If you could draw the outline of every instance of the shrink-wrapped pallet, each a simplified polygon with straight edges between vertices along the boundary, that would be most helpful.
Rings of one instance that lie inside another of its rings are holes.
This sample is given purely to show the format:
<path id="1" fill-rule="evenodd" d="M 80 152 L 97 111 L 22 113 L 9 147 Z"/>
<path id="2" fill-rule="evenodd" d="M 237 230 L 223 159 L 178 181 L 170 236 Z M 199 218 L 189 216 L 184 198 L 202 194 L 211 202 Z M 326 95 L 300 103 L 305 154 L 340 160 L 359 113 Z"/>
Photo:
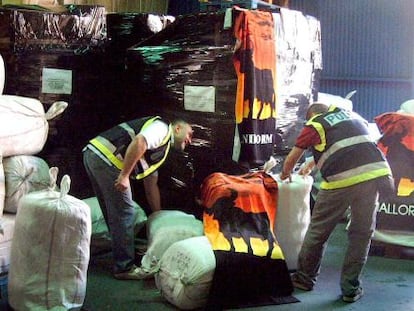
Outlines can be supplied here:
<path id="1" fill-rule="evenodd" d="M 176 242 L 189 238 L 203 235 L 203 226 L 202 222 L 194 217 L 194 215 L 187 214 L 181 211 L 173 210 L 162 210 L 153 213 L 148 217 L 147 227 L 148 247 L 146 252 L 141 261 L 141 267 L 150 276 L 157 272 L 159 268 L 159 262 L 165 252 L 170 246 Z"/>
<path id="2" fill-rule="evenodd" d="M 23 311 L 42 310 L 81 310 L 86 294 L 87 270 L 90 254 L 90 242 L 91 230 L 90 209 L 84 202 L 68 194 L 70 186 L 70 177 L 66 174 L 62 179 L 59 192 L 53 187 L 47 190 L 29 193 L 22 198 L 16 217 L 15 228 L 11 251 L 8 289 L 10 306 L 15 310 Z M 57 168 L 51 168 L 51 185 L 55 185 L 57 173 Z"/>
<path id="3" fill-rule="evenodd" d="M 216 262 L 215 256 L 210 243 L 206 236 L 199 236 L 179 241 L 175 243 L 167 249 L 161 259 L 159 272 L 155 276 L 156 285 L 165 299 L 182 310 L 190 310 L 204 307 L 207 301 L 214 274 Z"/>
<path id="4" fill-rule="evenodd" d="M 56 102 L 50 107 L 46 113 L 42 104 L 39 100 L 32 98 L 10 95 L 0 95 L 0 150 L 4 158 L 5 157 L 16 155 L 34 155 L 42 150 L 47 140 L 49 127 L 48 121 L 59 115 L 67 108 L 67 102 Z"/>
<path id="5" fill-rule="evenodd" d="M 36 156 L 26 155 L 10 156 L 3 159 L 4 174 L 5 180 L 5 191 L 4 211 L 11 213 L 16 213 L 20 199 L 26 194 L 35 191 L 46 190 L 50 186 L 49 165 L 41 158 Z"/>

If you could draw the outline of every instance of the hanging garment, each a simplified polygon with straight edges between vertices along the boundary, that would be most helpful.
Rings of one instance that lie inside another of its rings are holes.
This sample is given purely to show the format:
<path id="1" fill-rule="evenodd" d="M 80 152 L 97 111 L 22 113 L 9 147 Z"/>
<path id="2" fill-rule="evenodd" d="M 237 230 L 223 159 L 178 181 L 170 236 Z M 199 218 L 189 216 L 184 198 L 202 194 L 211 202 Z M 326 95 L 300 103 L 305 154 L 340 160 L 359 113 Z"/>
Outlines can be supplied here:
<path id="1" fill-rule="evenodd" d="M 235 53 L 233 59 L 235 70 L 237 74 L 237 89 L 235 109 L 235 115 L 239 133 L 241 146 L 239 161 L 254 164 L 263 164 L 272 154 L 275 141 L 276 127 L 276 60 L 273 18 L 271 12 L 241 10 L 237 12 L 234 28 L 234 33 L 237 40 Z"/>
<path id="2" fill-rule="evenodd" d="M 395 197 L 384 200 L 380 197 L 380 201 L 377 219 L 377 229 L 384 230 L 404 230 L 409 232 L 413 232 L 413 218 L 412 211 L 414 195 L 414 115 L 396 112 L 394 113 L 385 113 L 375 117 L 375 121 L 382 135 L 378 142 L 378 146 L 384 153 L 391 168 L 393 174 L 396 191 Z"/>
<path id="3" fill-rule="evenodd" d="M 261 172 L 235 176 L 222 173 L 214 173 L 207 177 L 201 188 L 201 197 L 204 208 L 203 222 L 205 234 L 211 243 L 216 259 L 216 268 L 206 309 L 212 309 L 254 306 L 293 302 L 297 300 L 291 296 L 293 289 L 285 260 L 281 249 L 274 234 L 274 225 L 277 208 L 277 184 L 271 177 Z"/>

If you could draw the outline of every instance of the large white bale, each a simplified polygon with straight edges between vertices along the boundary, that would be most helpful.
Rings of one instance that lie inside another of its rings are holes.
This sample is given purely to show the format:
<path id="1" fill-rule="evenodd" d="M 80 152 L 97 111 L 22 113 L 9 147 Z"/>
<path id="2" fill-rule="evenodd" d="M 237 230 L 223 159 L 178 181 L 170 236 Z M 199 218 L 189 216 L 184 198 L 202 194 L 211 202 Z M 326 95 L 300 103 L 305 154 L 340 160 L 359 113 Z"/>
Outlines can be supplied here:
<path id="1" fill-rule="evenodd" d="M 406 113 L 410 114 L 414 114 L 414 99 L 413 99 L 403 102 L 400 106 L 400 110 L 398 112 Z"/>
<path id="2" fill-rule="evenodd" d="M 0 275 L 3 275 L 9 271 L 11 246 L 13 237 L 15 222 L 15 214 L 9 214 L 5 213 L 0 219 L 0 233 L 1 231 L 0 238 Z"/>
<path id="3" fill-rule="evenodd" d="M 8 287 L 9 303 L 13 310 L 25 311 L 42 310 L 80 310 L 83 305 L 86 293 L 87 275 L 90 253 L 90 242 L 91 230 L 90 209 L 84 202 L 68 194 L 70 185 L 70 177 L 65 174 L 60 185 L 61 191 L 57 191 L 52 188 L 48 190 L 29 193 L 22 198 L 16 217 L 14 236 L 12 242 L 10 258 L 9 282 Z M 53 167 L 50 172 L 57 171 Z M 55 181 L 55 177 L 50 178 Z"/>
<path id="4" fill-rule="evenodd" d="M 0 94 L 4 94 L 3 93 L 5 82 L 5 66 L 4 61 L 2 56 L 0 54 Z"/>
<path id="5" fill-rule="evenodd" d="M 172 304 L 183 310 L 190 310 L 204 307 L 207 302 L 216 266 L 215 256 L 210 243 L 206 236 L 199 236 L 179 241 L 170 246 L 161 258 L 159 271 L 155 275 L 156 286 L 160 291 L 161 295 Z"/>
<path id="6" fill-rule="evenodd" d="M 4 174 L 6 187 L 6 190 L 4 206 L 4 211 L 11 213 L 16 213 L 21 198 L 26 194 L 34 191 L 47 190 L 50 184 L 49 165 L 41 157 L 26 155 L 20 155 L 18 156 L 12 156 L 3 159 Z"/>
<path id="7" fill-rule="evenodd" d="M 311 176 L 301 176 L 297 174 L 292 174 L 292 182 L 288 183 L 277 179 L 278 185 L 278 192 L 277 215 L 275 225 L 275 234 L 283 253 L 289 270 L 296 270 L 298 255 L 300 250 L 307 230 L 310 222 L 310 192 L 312 187 L 313 179 Z"/>
<path id="8" fill-rule="evenodd" d="M 204 230 L 202 221 L 196 219 L 194 215 L 187 214 L 181 211 L 175 210 L 163 210 L 152 213 L 148 218 L 147 227 L 148 248 L 141 260 L 141 268 L 150 276 L 157 272 L 159 268 L 159 262 L 163 254 L 170 246 L 176 242 L 189 238 L 203 235 Z"/>
<path id="9" fill-rule="evenodd" d="M 319 92 L 318 94 L 318 98 L 317 102 L 322 103 L 329 106 L 329 105 L 333 105 L 339 108 L 340 108 L 351 111 L 353 110 L 353 104 L 351 100 L 347 96 L 344 98 L 340 96 L 326 93 L 323 93 Z"/>
<path id="10" fill-rule="evenodd" d="M 48 121 L 59 115 L 67 108 L 67 102 L 55 102 L 46 113 L 41 102 L 37 99 L 11 95 L 0 95 L 0 150 L 4 158 L 5 157 L 16 155 L 31 155 L 36 154 L 42 150 L 46 142 L 48 136 L 49 126 Z"/>
<path id="11" fill-rule="evenodd" d="M 5 189 L 5 177 L 4 172 L 3 159 L 0 151 L 0 218 L 3 214 L 5 201 L 6 190 Z"/>

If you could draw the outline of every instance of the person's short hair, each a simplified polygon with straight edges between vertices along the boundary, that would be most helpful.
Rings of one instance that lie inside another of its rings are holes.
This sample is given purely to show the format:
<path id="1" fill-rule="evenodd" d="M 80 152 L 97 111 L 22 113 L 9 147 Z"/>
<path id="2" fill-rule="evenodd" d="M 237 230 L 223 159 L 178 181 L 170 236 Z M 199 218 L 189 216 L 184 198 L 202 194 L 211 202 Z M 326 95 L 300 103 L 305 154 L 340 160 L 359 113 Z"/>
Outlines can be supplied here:
<path id="1" fill-rule="evenodd" d="M 306 120 L 309 120 L 313 114 L 315 114 L 326 113 L 329 109 L 330 108 L 326 105 L 322 103 L 312 103 L 308 108 L 306 115 Z"/>
<path id="2" fill-rule="evenodd" d="M 173 126 L 179 124 L 189 124 L 188 122 L 180 118 L 175 118 L 177 119 L 174 119 L 171 123 Z"/>

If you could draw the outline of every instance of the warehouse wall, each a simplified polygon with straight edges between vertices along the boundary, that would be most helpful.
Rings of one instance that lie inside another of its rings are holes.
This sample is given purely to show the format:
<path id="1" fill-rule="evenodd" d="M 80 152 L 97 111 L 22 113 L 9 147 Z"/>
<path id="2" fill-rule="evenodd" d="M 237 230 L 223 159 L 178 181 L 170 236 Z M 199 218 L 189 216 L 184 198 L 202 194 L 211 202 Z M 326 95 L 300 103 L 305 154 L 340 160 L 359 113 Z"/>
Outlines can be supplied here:
<path id="1" fill-rule="evenodd" d="M 410 0 L 399 0 L 395 1 L 381 0 L 372 1 L 366 0 L 350 0 L 346 1 L 336 0 L 290 0 L 290 8 L 299 10 L 316 17 L 321 21 L 323 58 L 324 67 L 322 73 L 320 91 L 344 96 L 351 90 L 356 89 L 357 93 L 353 96 L 354 109 L 366 118 L 371 121 L 374 116 L 386 111 L 395 111 L 403 101 L 414 98 L 414 38 L 412 34 L 414 27 L 412 12 L 414 12 L 414 2 Z"/>

